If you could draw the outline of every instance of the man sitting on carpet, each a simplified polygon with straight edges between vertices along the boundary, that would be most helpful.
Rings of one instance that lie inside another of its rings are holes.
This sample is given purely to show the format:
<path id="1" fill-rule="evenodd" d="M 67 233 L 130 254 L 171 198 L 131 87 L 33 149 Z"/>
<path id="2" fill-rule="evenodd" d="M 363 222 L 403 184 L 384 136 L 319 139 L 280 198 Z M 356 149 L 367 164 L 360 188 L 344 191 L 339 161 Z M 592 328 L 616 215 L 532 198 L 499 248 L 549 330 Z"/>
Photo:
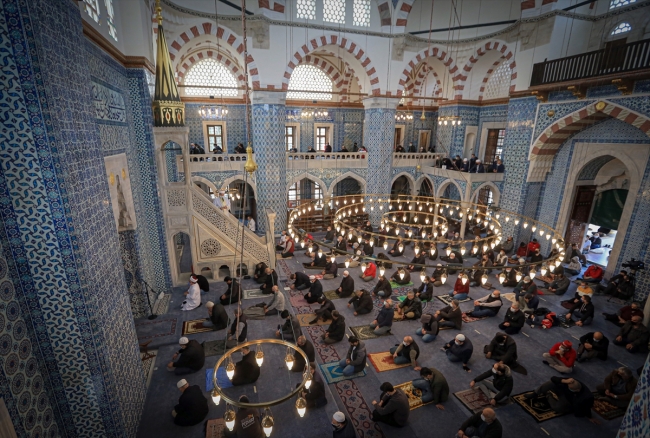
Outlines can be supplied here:
<path id="1" fill-rule="evenodd" d="M 388 279 L 384 276 L 380 276 L 378 282 L 372 291 L 372 293 L 381 297 L 390 296 L 392 293 L 392 288 Z"/>
<path id="2" fill-rule="evenodd" d="M 581 301 L 573 306 L 566 315 L 565 317 L 567 321 L 572 321 L 572 317 L 574 316 L 579 320 L 575 322 L 577 326 L 589 325 L 593 322 L 594 312 L 595 311 L 594 306 L 591 301 L 591 297 L 587 295 L 581 296 Z"/>
<path id="3" fill-rule="evenodd" d="M 586 417 L 595 424 L 600 424 L 597 420 L 593 419 L 591 411 L 594 401 L 593 395 L 589 389 L 584 384 L 573 378 L 564 378 L 555 376 L 532 392 L 525 395 L 525 398 L 530 399 L 534 398 L 540 395 L 545 396 L 548 403 L 552 410 L 558 414 L 563 414 L 573 412 L 576 417 Z"/>
<path id="4" fill-rule="evenodd" d="M 582 278 L 578 278 L 578 280 L 583 281 L 589 283 L 598 283 L 602 280 L 604 271 L 600 266 L 593 264 L 587 268 Z"/>
<path id="5" fill-rule="evenodd" d="M 423 367 L 420 371 L 420 379 L 413 380 L 412 384 L 414 388 L 416 388 L 422 391 L 421 399 L 423 403 L 433 402 L 439 410 L 444 410 L 444 406 L 441 404 L 448 400 L 450 388 L 447 381 L 443 374 L 438 369 Z"/>
<path id="6" fill-rule="evenodd" d="M 295 290 L 304 290 L 310 287 L 311 285 L 309 277 L 307 274 L 298 271 L 290 275 L 290 280 L 294 280 L 294 283 L 290 285 L 290 289 Z"/>
<path id="7" fill-rule="evenodd" d="M 467 312 L 467 315 L 477 318 L 492 317 L 496 316 L 499 312 L 500 309 L 503 304 L 502 300 L 500 296 L 500 291 L 496 290 L 491 293 L 485 296 L 474 301 L 474 310 Z"/>
<path id="8" fill-rule="evenodd" d="M 504 269 L 504 273 L 506 277 L 503 283 L 502 282 L 502 286 L 507 287 L 515 287 L 519 283 L 516 278 L 516 272 L 512 267 L 508 266 Z"/>
<path id="9" fill-rule="evenodd" d="M 335 237 L 336 237 L 336 232 L 331 228 L 333 227 L 329 226 L 328 225 L 326 235 L 324 239 L 324 243 L 331 243 L 333 242 Z"/>
<path id="10" fill-rule="evenodd" d="M 285 297 L 283 293 L 278 289 L 280 288 L 276 285 L 272 287 L 273 298 L 268 304 L 264 303 L 260 303 L 264 307 L 265 316 L 269 316 L 276 315 L 284 311 L 286 307 Z"/>
<path id="11" fill-rule="evenodd" d="M 323 289 L 322 285 L 319 280 L 317 280 L 315 276 L 311 275 L 309 278 L 311 284 L 308 292 L 304 296 L 305 300 L 310 304 L 316 303 L 323 294 Z"/>
<path id="12" fill-rule="evenodd" d="M 605 287 L 603 293 L 619 299 L 627 300 L 633 297 L 635 292 L 635 287 L 634 283 L 632 279 L 628 274 L 624 274 L 622 279 L 616 281 L 611 281 L 609 285 Z M 598 288 L 601 285 L 597 285 Z"/>
<path id="13" fill-rule="evenodd" d="M 433 285 L 429 276 L 425 276 L 424 280 L 418 289 L 414 289 L 416 297 L 418 297 L 422 301 L 431 301 L 432 297 L 433 289 Z"/>
<path id="14" fill-rule="evenodd" d="M 195 275 L 191 275 L 189 282 L 189 286 L 188 290 L 184 294 L 185 298 L 180 308 L 184 311 L 189 311 L 201 306 L 201 293 L 200 288 L 198 284 L 198 279 Z"/>
<path id="15" fill-rule="evenodd" d="M 395 388 L 388 382 L 384 382 L 380 387 L 381 392 L 380 401 L 373 400 L 372 404 L 375 408 L 372 413 L 372 420 L 376 422 L 383 422 L 395 427 L 402 427 L 406 425 L 410 412 L 410 407 L 408 398 L 401 389 Z"/>
<path id="16" fill-rule="evenodd" d="M 335 260 L 335 257 L 328 255 L 326 259 L 327 259 L 327 263 L 324 270 L 322 271 L 323 279 L 332 279 L 338 276 L 337 272 L 338 270 L 338 266 Z"/>
<path id="17" fill-rule="evenodd" d="M 339 368 L 344 376 L 348 377 L 360 372 L 366 367 L 366 353 L 365 344 L 359 340 L 356 336 L 351 336 L 348 340 L 350 345 L 346 357 L 339 362 Z"/>
<path id="18" fill-rule="evenodd" d="M 645 352 L 648 350 L 648 343 L 650 335 L 647 327 L 643 324 L 640 316 L 633 316 L 631 320 L 624 324 L 614 342 L 615 345 L 624 346 L 628 352 L 633 353 L 638 351 Z"/>
<path id="19" fill-rule="evenodd" d="M 420 351 L 419 346 L 415 342 L 411 336 L 405 336 L 402 343 L 395 346 L 390 349 L 390 353 L 393 357 L 393 362 L 397 365 L 410 363 L 415 371 L 422 370 L 417 364 L 417 358 L 419 357 Z"/>
<path id="20" fill-rule="evenodd" d="M 403 244 L 403 240 L 400 236 L 395 242 L 391 250 L 388 252 L 391 257 L 399 257 L 403 255 L 404 247 L 406 246 Z M 401 251 L 400 248 L 400 244 L 401 246 Z"/>
<path id="21" fill-rule="evenodd" d="M 206 302 L 206 306 L 208 313 L 208 318 L 201 324 L 205 328 L 211 328 L 216 331 L 224 329 L 227 327 L 229 318 L 223 305 L 219 303 L 215 304 L 211 301 Z"/>
<path id="22" fill-rule="evenodd" d="M 398 320 L 406 319 L 411 320 L 420 318 L 422 314 L 422 303 L 419 298 L 415 297 L 415 290 L 407 292 L 407 297 L 397 306 L 396 312 L 395 319 Z"/>
<path id="23" fill-rule="evenodd" d="M 377 274 L 377 268 L 376 264 L 372 262 L 368 262 L 365 269 L 360 275 L 361 279 L 365 282 L 368 282 L 374 280 Z"/>
<path id="24" fill-rule="evenodd" d="M 563 295 L 568 289 L 571 283 L 569 278 L 562 274 L 557 274 L 554 279 L 552 283 L 548 286 L 547 290 L 552 293 L 556 295 Z"/>
<path id="25" fill-rule="evenodd" d="M 198 385 L 189 386 L 188 382 L 184 378 L 177 382 L 177 387 L 181 393 L 178 404 L 173 409 L 172 414 L 175 424 L 179 426 L 193 426 L 202 422 L 208 414 L 209 411 L 208 402 Z"/>
<path id="26" fill-rule="evenodd" d="M 626 367 L 620 367 L 612 371 L 605 379 L 603 384 L 598 385 L 596 389 L 600 395 L 605 396 L 608 402 L 620 408 L 626 409 L 627 408 L 634 393 L 638 381 L 633 375 L 631 370 Z"/>
<path id="27" fill-rule="evenodd" d="M 507 402 L 512 391 L 514 383 L 510 368 L 502 363 L 496 362 L 491 369 L 479 375 L 469 383 L 472 389 L 478 382 L 478 387 L 485 395 L 489 399 L 492 406 L 496 406 L 497 403 L 502 403 Z M 486 379 L 493 377 L 492 381 Z"/>
<path id="28" fill-rule="evenodd" d="M 381 336 L 385 334 L 390 333 L 394 317 L 394 310 L 391 299 L 385 299 L 384 304 L 378 313 L 375 320 L 370 324 L 370 328 L 373 329 L 373 333 L 378 336 Z"/>
<path id="29" fill-rule="evenodd" d="M 352 305 L 354 309 L 354 316 L 363 315 L 370 313 L 374 309 L 374 304 L 372 298 L 369 293 L 365 290 L 358 290 L 360 291 L 355 291 L 354 296 L 349 301 L 347 306 L 349 309 Z"/>
<path id="30" fill-rule="evenodd" d="M 315 360 L 315 350 L 313 345 L 304 335 L 299 336 L 297 342 L 297 346 L 306 354 L 309 363 L 314 362 Z M 302 355 L 296 349 L 293 354 L 294 358 L 294 362 L 291 371 L 296 372 L 305 372 L 306 364 Z"/>
<path id="31" fill-rule="evenodd" d="M 267 277 L 264 283 L 260 288 L 263 294 L 271 294 L 273 286 L 278 285 L 278 275 L 274 269 L 267 268 L 265 272 Z"/>
<path id="32" fill-rule="evenodd" d="M 220 296 L 220 303 L 225 306 L 233 303 L 237 304 L 239 300 L 240 292 L 240 286 L 237 280 L 230 277 L 229 275 L 224 278 L 224 282 L 229 286 L 226 292 Z"/>
<path id="33" fill-rule="evenodd" d="M 456 298 L 451 300 L 451 305 L 447 306 L 442 309 L 438 310 L 434 313 L 434 318 L 438 323 L 440 327 L 450 327 L 455 329 L 460 330 L 462 326 L 462 313 L 459 306 L 459 302 Z"/>
<path id="34" fill-rule="evenodd" d="M 532 315 L 539 306 L 539 299 L 537 295 L 529 294 L 525 294 L 520 301 L 520 307 L 526 316 Z"/>
<path id="35" fill-rule="evenodd" d="M 284 259 L 291 258 L 294 256 L 295 246 L 295 244 L 293 240 L 289 238 L 286 242 L 286 246 L 284 251 L 280 254 L 280 257 Z"/>
<path id="36" fill-rule="evenodd" d="M 242 360 L 235 364 L 235 368 L 234 375 L 231 381 L 234 386 L 239 386 L 256 382 L 258 380 L 260 373 L 260 368 L 256 361 L 255 352 L 250 350 L 249 346 L 241 348 Z"/>
<path id="37" fill-rule="evenodd" d="M 266 270 L 268 267 L 264 262 L 260 262 L 260 263 L 256 265 L 253 277 L 255 281 L 259 284 L 264 284 L 267 278 L 267 275 Z"/>
<path id="38" fill-rule="evenodd" d="M 424 343 L 428 343 L 435 340 L 439 332 L 439 326 L 438 322 L 435 317 L 431 314 L 427 313 L 421 317 L 422 326 L 415 331 L 416 335 L 421 336 Z"/>
<path id="39" fill-rule="evenodd" d="M 317 408 L 325 406 L 327 402 L 325 386 L 320 375 L 316 371 L 314 362 L 310 362 L 310 370 L 312 377 L 312 381 L 309 388 L 303 388 L 301 395 L 306 400 L 308 408 Z"/>
<path id="40" fill-rule="evenodd" d="M 349 297 L 354 293 L 354 282 L 353 278 L 349 275 L 349 271 L 345 270 L 343 274 L 343 278 L 340 284 L 340 287 L 336 289 L 336 293 L 340 298 L 344 298 Z"/>
<path id="41" fill-rule="evenodd" d="M 333 414 L 332 419 L 332 425 L 334 429 L 333 434 L 333 438 L 356 438 L 356 433 L 354 427 L 351 420 L 347 420 L 343 412 L 338 411 Z"/>
<path id="42" fill-rule="evenodd" d="M 395 272 L 391 277 L 391 281 L 397 284 L 401 285 L 405 285 L 411 283 L 411 275 L 409 271 L 404 269 L 405 268 L 398 268 Z"/>
<path id="43" fill-rule="evenodd" d="M 285 339 L 283 340 L 288 341 L 294 341 L 301 335 L 301 331 L 299 323 L 296 317 L 289 312 L 289 311 L 285 309 L 280 314 L 281 318 L 285 319 L 285 322 L 282 326 L 278 325 L 278 329 L 275 334 L 277 338 Z"/>
<path id="44" fill-rule="evenodd" d="M 309 322 L 310 325 L 317 324 L 319 320 L 323 322 L 328 321 L 332 319 L 331 312 L 336 310 L 334 303 L 323 295 L 322 294 L 318 301 L 321 307 L 315 311 L 315 318 Z"/>
<path id="45" fill-rule="evenodd" d="M 463 368 L 466 372 L 471 372 L 471 369 L 467 366 L 473 352 L 473 346 L 470 340 L 466 338 L 464 334 L 458 334 L 453 341 L 446 343 L 441 350 L 446 352 L 447 358 L 452 362 L 462 362 Z"/>
<path id="46" fill-rule="evenodd" d="M 548 360 L 543 360 L 543 363 L 553 368 L 560 373 L 569 373 L 573 372 L 573 367 L 577 356 L 576 351 L 572 348 L 572 344 L 569 340 L 566 340 L 556 343 L 547 353 L 543 353 L 543 357 Z"/>
<path id="47" fill-rule="evenodd" d="M 459 301 L 462 301 L 469 298 L 469 287 L 470 289 L 469 281 L 466 277 L 464 283 L 463 280 L 462 274 L 459 274 L 457 279 L 454 285 L 454 289 L 449 292 L 449 296 Z"/>
<path id="48" fill-rule="evenodd" d="M 519 304 L 515 302 L 511 304 L 506 313 L 504 317 L 504 321 L 497 326 L 506 333 L 511 335 L 519 333 L 525 322 L 525 316 L 523 312 L 519 309 Z"/>
<path id="49" fill-rule="evenodd" d="M 644 315 L 640 307 L 639 303 L 634 302 L 629 305 L 623 307 L 615 314 L 611 314 L 603 313 L 606 320 L 611 322 L 620 327 L 622 327 L 626 322 L 631 321 L 633 316 L 640 316 L 643 320 Z"/>
<path id="50" fill-rule="evenodd" d="M 580 343 L 577 354 L 577 361 L 580 362 L 588 361 L 596 357 L 602 360 L 607 360 L 609 341 L 601 332 L 591 332 L 584 335 L 580 339 Z"/>
<path id="51" fill-rule="evenodd" d="M 537 294 L 537 286 L 529 276 L 525 276 L 519 284 L 512 290 L 515 294 L 516 301 L 519 301 L 520 297 L 523 298 L 527 293 L 533 294 Z"/>
<path id="52" fill-rule="evenodd" d="M 335 310 L 331 312 L 332 314 L 332 321 L 325 332 L 321 337 L 321 338 L 325 344 L 331 344 L 339 342 L 345 337 L 345 320 L 344 316 L 340 315 L 338 311 Z"/>
<path id="53" fill-rule="evenodd" d="M 485 438 L 502 438 L 502 425 L 496 417 L 496 414 L 493 409 L 486 408 L 479 412 L 474 414 L 465 421 L 461 426 L 457 434 L 457 438 L 472 438 L 476 437 Z"/>
<path id="54" fill-rule="evenodd" d="M 167 368 L 168 371 L 173 372 L 177 375 L 184 375 L 194 373 L 201 370 L 203 368 L 205 361 L 205 356 L 203 346 L 194 339 L 190 341 L 187 337 L 181 337 L 179 341 L 180 349 L 173 356 L 172 361 L 168 363 Z"/>
<path id="55" fill-rule="evenodd" d="M 490 344 L 486 345 L 484 349 L 485 357 L 502 363 L 511 367 L 517 367 L 517 346 L 515 340 L 510 336 L 502 332 L 497 332 Z"/>
<path id="56" fill-rule="evenodd" d="M 235 423 L 234 430 L 230 431 L 228 428 L 224 428 L 224 438 L 251 438 L 256 437 L 254 438 L 265 436 L 261 424 L 259 410 L 255 408 L 239 407 L 235 417 Z M 238 400 L 243 403 L 250 403 L 249 398 L 245 395 L 241 395 Z"/>
<path id="57" fill-rule="evenodd" d="M 414 266 L 417 265 L 425 265 L 426 263 L 426 258 L 427 254 L 423 251 L 419 251 L 418 253 L 419 254 L 414 256 L 407 268 L 410 272 L 417 271 L 421 271 L 425 268 L 421 266 Z"/>

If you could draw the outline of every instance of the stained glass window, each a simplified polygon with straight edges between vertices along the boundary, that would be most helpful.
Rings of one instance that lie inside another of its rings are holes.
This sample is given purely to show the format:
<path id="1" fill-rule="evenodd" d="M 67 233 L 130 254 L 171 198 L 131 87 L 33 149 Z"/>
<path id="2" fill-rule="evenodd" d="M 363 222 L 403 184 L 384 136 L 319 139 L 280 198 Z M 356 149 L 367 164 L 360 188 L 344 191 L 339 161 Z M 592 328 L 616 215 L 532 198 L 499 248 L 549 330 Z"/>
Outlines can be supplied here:
<path id="1" fill-rule="evenodd" d="M 200 61 L 191 67 L 185 77 L 184 83 L 185 87 L 185 94 L 191 96 L 207 96 L 211 95 L 226 96 L 238 96 L 238 89 L 232 89 L 198 88 L 188 87 L 191 85 L 233 87 L 237 87 L 238 85 L 236 78 L 222 63 L 214 59 L 208 58 Z"/>
<path id="2" fill-rule="evenodd" d="M 314 100 L 332 100 L 333 85 L 331 80 L 322 70 L 315 66 L 311 65 L 298 65 L 292 72 L 288 87 L 287 99 Z M 302 91 L 292 91 L 290 90 L 304 90 Z"/>
<path id="3" fill-rule="evenodd" d="M 624 33 L 631 31 L 631 25 L 627 22 L 623 22 L 616 26 L 612 32 L 611 31 L 611 35 L 616 35 Z"/>

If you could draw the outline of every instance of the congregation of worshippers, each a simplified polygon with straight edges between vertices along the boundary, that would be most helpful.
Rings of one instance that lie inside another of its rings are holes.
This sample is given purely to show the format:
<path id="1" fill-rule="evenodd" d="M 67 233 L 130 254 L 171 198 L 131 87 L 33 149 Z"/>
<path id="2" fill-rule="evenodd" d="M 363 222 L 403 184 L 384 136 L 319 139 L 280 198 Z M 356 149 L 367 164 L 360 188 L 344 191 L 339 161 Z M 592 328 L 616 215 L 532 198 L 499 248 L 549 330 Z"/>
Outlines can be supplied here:
<path id="1" fill-rule="evenodd" d="M 282 273 L 264 263 L 257 264 L 245 281 L 256 285 L 267 299 L 253 307 L 240 306 L 243 290 L 238 278 L 226 277 L 227 290 L 214 302 L 201 303 L 201 292 L 209 289 L 207 278 L 193 274 L 181 309 L 205 312 L 204 327 L 224 332 L 227 349 L 246 341 L 273 336 L 295 344 L 308 358 L 308 365 L 298 350 L 295 354 L 292 371 L 301 372 L 308 368 L 313 377 L 310 386 L 301 391 L 309 409 L 320 409 L 327 405 L 326 381 L 319 373 L 316 357 L 317 345 L 345 344 L 347 352 L 335 371 L 350 379 L 369 368 L 373 340 L 390 336 L 395 325 L 410 323 L 412 334 L 399 338 L 389 352 L 389 363 L 412 368 L 411 394 L 398 387 L 403 382 L 384 379 L 372 400 L 371 421 L 401 428 L 409 423 L 411 397 L 418 396 L 425 409 L 443 410 L 450 401 L 449 379 L 463 379 L 467 388 L 479 389 L 488 401 L 486 407 L 458 421 L 457 437 L 500 438 L 507 425 L 499 421 L 499 408 L 510 402 L 516 379 L 527 380 L 526 367 L 538 361 L 549 369 L 544 383 L 529 387 L 522 400 L 543 399 L 554 414 L 574 416 L 575 421 L 600 422 L 592 409 L 597 398 L 625 411 L 633 395 L 641 369 L 633 369 L 611 359 L 610 353 L 647 356 L 650 336 L 640 304 L 633 301 L 634 287 L 631 276 L 625 269 L 606 280 L 600 266 L 588 263 L 575 243 L 566 249 L 566 262 L 542 277 L 530 278 L 530 263 L 552 258 L 555 254 L 542 255 L 536 238 L 516 246 L 511 236 L 494 247 L 487 246 L 465 253 L 458 231 L 450 230 L 440 244 L 430 244 L 408 259 L 403 255 L 418 242 L 398 238 L 384 246 L 389 236 L 372 237 L 373 227 L 368 220 L 351 240 L 334 232 L 331 226 L 317 236 L 304 232 L 298 245 L 284 230 L 276 246 L 278 260 L 293 260 L 296 272 Z M 184 377 L 177 384 L 182 394 L 172 413 L 176 425 L 191 426 L 201 423 L 208 414 L 208 402 L 198 385 L 190 386 Z M 179 348 L 166 367 L 180 377 L 203 370 L 205 359 L 202 344 L 182 336 Z M 233 432 L 226 430 L 226 436 L 264 437 L 258 409 L 239 408 Z M 236 363 L 232 385 L 254 385 L 261 373 L 253 349 L 242 348 L 242 359 Z M 306 336 L 288 297 L 300 294 L 314 310 L 313 318 L 302 325 L 323 325 L 325 331 L 317 340 Z M 518 345 L 525 344 L 541 330 L 554 334 L 554 340 L 535 356 L 518 354 Z M 340 409 L 331 416 L 334 437 L 356 437 L 352 418 Z M 250 333 L 247 318 L 273 315 L 282 321 L 272 333 Z M 594 381 L 575 377 L 577 369 L 610 359 L 610 370 Z M 470 322 L 489 319 L 491 325 L 490 342 L 482 346 L 474 340 Z M 348 329 L 356 324 L 349 319 L 372 314 L 373 320 L 367 327 L 374 339 L 362 340 Z M 460 370 L 455 376 L 443 375 L 435 361 L 450 361 Z M 620 303 L 617 313 L 607 313 L 598 309 L 598 301 L 613 300 Z M 545 295 L 562 296 L 560 312 L 545 307 Z M 475 370 L 473 364 L 479 355 L 493 362 L 491 366 Z M 439 350 L 429 364 L 419 358 L 424 349 Z M 435 311 L 425 305 L 439 296 L 447 305 Z M 607 330 L 589 330 L 595 319 L 602 319 Z M 325 280 L 338 285 L 327 294 L 324 288 Z M 395 289 L 407 288 L 406 296 L 395 297 Z M 577 337 L 568 326 L 585 328 Z M 490 237 L 489 230 L 474 230 L 478 235 Z M 345 319 L 343 308 L 353 315 Z M 466 275 L 458 275 L 464 266 Z"/>

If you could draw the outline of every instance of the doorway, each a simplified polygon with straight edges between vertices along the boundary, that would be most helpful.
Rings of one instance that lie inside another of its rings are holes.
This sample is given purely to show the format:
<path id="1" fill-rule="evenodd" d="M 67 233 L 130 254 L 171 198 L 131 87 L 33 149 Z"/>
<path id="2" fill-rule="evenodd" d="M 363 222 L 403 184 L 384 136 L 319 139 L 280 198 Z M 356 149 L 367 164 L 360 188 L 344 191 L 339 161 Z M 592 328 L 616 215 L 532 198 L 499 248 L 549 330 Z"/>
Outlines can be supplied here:
<path id="1" fill-rule="evenodd" d="M 191 249 L 190 236 L 183 232 L 179 232 L 172 237 L 173 241 L 175 258 L 176 262 L 176 267 L 178 275 L 178 280 L 181 282 L 188 280 L 193 271 L 192 260 L 192 253 Z"/>

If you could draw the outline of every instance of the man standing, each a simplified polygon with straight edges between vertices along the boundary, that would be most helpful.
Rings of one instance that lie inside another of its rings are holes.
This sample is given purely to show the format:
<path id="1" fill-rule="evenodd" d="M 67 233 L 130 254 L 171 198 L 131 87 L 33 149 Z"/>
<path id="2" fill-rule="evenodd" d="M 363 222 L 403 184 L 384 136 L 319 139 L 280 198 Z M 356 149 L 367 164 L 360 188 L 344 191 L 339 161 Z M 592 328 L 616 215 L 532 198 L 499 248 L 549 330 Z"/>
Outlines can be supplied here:
<path id="1" fill-rule="evenodd" d="M 201 305 L 201 301 L 200 288 L 198 284 L 198 278 L 193 274 L 190 278 L 188 291 L 184 292 L 185 298 L 181 306 L 182 311 L 186 311 L 193 310 Z"/>
<path id="2" fill-rule="evenodd" d="M 372 404 L 375 408 L 372 413 L 372 420 L 376 422 L 383 422 L 395 427 L 403 427 L 408 420 L 410 412 L 410 408 L 408 399 L 401 389 L 395 388 L 388 382 L 384 382 L 380 387 L 381 392 L 380 401 L 373 400 Z"/>
<path id="3" fill-rule="evenodd" d="M 543 357 L 548 360 L 543 360 L 543 363 L 553 368 L 560 373 L 569 373 L 573 372 L 573 367 L 577 356 L 576 351 L 572 348 L 572 344 L 568 339 L 557 343 L 547 353 L 543 353 Z"/>
<path id="4" fill-rule="evenodd" d="M 449 393 L 450 389 L 447 381 L 443 374 L 438 369 L 423 367 L 420 371 L 421 378 L 417 379 L 412 382 L 413 387 L 422 391 L 422 395 L 421 398 L 423 403 L 433 402 L 439 410 L 444 410 L 442 403 L 448 400 Z"/>
<path id="5" fill-rule="evenodd" d="M 224 212 L 230 212 L 231 208 L 231 203 L 229 198 L 225 195 L 225 191 L 221 190 L 220 190 L 218 194 L 213 200 L 213 204 L 218 208 Z"/>
<path id="6" fill-rule="evenodd" d="M 339 363 L 339 369 L 341 369 L 344 376 L 348 377 L 360 372 L 365 368 L 366 362 L 366 353 L 365 344 L 356 337 L 351 335 L 348 340 L 350 345 L 345 359 L 341 360 Z"/>
<path id="7" fill-rule="evenodd" d="M 387 299 L 378 313 L 376 319 L 370 324 L 370 328 L 373 329 L 373 333 L 378 336 L 381 336 L 385 334 L 390 333 L 394 316 L 394 310 L 391 299 Z"/>
<path id="8" fill-rule="evenodd" d="M 402 343 L 390 349 L 390 353 L 393 357 L 394 364 L 405 364 L 410 363 L 414 370 L 418 371 L 422 369 L 417 364 L 417 358 L 419 357 L 420 351 L 419 346 L 415 342 L 411 336 L 405 336 Z"/>
<path id="9" fill-rule="evenodd" d="M 172 412 L 174 423 L 179 426 L 193 426 L 202 422 L 208 414 L 209 411 L 208 402 L 198 385 L 189 386 L 188 382 L 184 378 L 177 382 L 177 387 L 181 393 L 178 404 L 174 408 Z"/>
<path id="10" fill-rule="evenodd" d="M 203 348 L 196 340 L 190 340 L 186 337 L 181 337 L 179 341 L 180 349 L 173 355 L 172 362 L 169 362 L 167 366 L 168 371 L 173 372 L 177 375 L 181 375 L 190 374 L 199 371 L 203 368 L 205 361 L 205 356 Z"/>

